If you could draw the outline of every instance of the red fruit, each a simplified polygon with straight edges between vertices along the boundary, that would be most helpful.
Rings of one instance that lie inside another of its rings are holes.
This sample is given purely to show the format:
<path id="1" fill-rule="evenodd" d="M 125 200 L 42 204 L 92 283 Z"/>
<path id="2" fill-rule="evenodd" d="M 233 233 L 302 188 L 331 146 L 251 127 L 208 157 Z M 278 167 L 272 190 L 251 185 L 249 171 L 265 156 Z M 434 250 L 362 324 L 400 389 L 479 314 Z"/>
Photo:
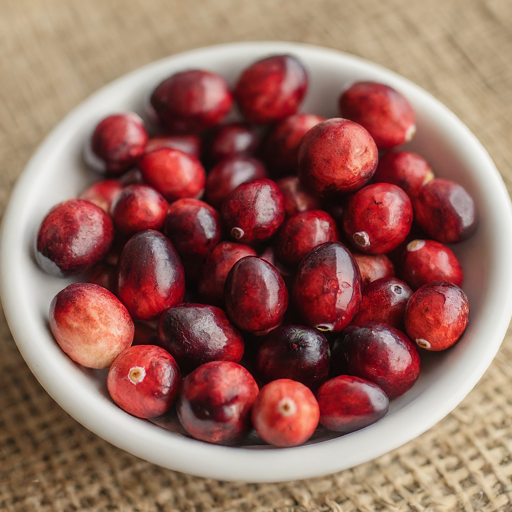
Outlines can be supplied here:
<path id="1" fill-rule="evenodd" d="M 164 414 L 176 401 L 181 381 L 181 374 L 176 362 L 170 354 L 160 347 L 147 345 L 139 345 L 128 348 L 117 357 L 109 371 L 107 379 L 108 392 L 116 404 L 128 413 L 141 418 L 152 418 Z"/>
<path id="2" fill-rule="evenodd" d="M 320 413 L 317 401 L 310 389 L 298 382 L 287 379 L 282 379 L 271 382 L 262 388 L 253 406 L 251 417 L 254 426 L 259 436 L 267 443 L 280 447 L 288 447 L 297 446 L 308 440 L 314 432 L 318 424 Z"/>
<path id="3" fill-rule="evenodd" d="M 278 260 L 275 254 L 274 246 L 267 246 L 258 256 L 262 259 L 271 264 L 279 273 L 285 282 L 287 289 L 291 289 L 291 286 L 293 282 L 294 272 L 287 267 Z"/>
<path id="4" fill-rule="evenodd" d="M 395 275 L 393 264 L 387 256 L 383 254 L 372 255 L 368 254 L 362 254 L 354 252 L 352 254 L 357 264 L 360 271 L 363 290 L 372 282 L 385 277 L 394 277 Z"/>
<path id="5" fill-rule="evenodd" d="M 132 345 L 152 345 L 159 346 L 158 339 L 158 335 L 157 331 L 153 322 L 135 321 L 134 324 L 135 328 L 134 337 Z"/>
<path id="6" fill-rule="evenodd" d="M 290 55 L 277 55 L 257 61 L 245 69 L 239 78 L 234 90 L 234 94 L 241 112 L 248 122 L 254 124 L 264 124 L 279 121 L 290 115 L 295 114 L 305 95 L 308 87 L 308 79 L 306 70 L 298 59 Z"/>
<path id="7" fill-rule="evenodd" d="M 458 287 L 452 283 L 434 281 L 423 286 L 415 292 L 409 301 L 405 314 L 405 325 L 407 334 L 422 348 L 432 351 L 444 350 L 452 346 L 460 339 L 466 328 L 469 321 L 469 302 L 465 293 Z"/>
<path id="8" fill-rule="evenodd" d="M 93 284 L 104 287 L 105 288 L 115 295 L 117 295 L 117 269 L 115 265 L 112 265 L 105 262 L 101 262 L 96 265 L 93 268 L 88 274 L 87 278 L 87 282 Z"/>
<path id="9" fill-rule="evenodd" d="M 62 349 L 72 360 L 86 367 L 98 369 L 108 368 L 119 354 L 131 345 L 134 334 L 134 327 L 133 322 L 128 312 L 121 302 L 111 293 L 103 287 L 88 283 L 76 283 L 68 286 L 56 295 L 51 302 L 49 316 L 50 329 L 57 342 Z"/>
<path id="10" fill-rule="evenodd" d="M 286 217 L 292 217 L 298 213 L 303 211 L 320 209 L 321 203 L 320 198 L 317 196 L 312 194 L 302 186 L 297 176 L 290 176 L 281 179 L 276 182 L 277 185 L 283 194 Z"/>
<path id="11" fill-rule="evenodd" d="M 252 156 L 258 148 L 259 144 L 259 138 L 255 130 L 245 123 L 230 123 L 217 128 L 210 142 L 209 149 L 209 158 L 214 164 L 226 158 L 238 155 Z"/>
<path id="12" fill-rule="evenodd" d="M 148 153 L 157 149 L 166 148 L 175 149 L 199 159 L 201 156 L 201 140 L 199 136 L 191 134 L 187 135 L 162 135 L 149 138 L 145 148 L 145 153 Z"/>
<path id="13" fill-rule="evenodd" d="M 110 180 L 103 180 L 95 183 L 89 187 L 80 195 L 80 199 L 88 200 L 99 207 L 107 213 L 109 213 L 111 204 L 123 189 L 123 184 L 117 180 L 112 179 Z"/>
<path id="14" fill-rule="evenodd" d="M 341 116 L 356 122 L 366 128 L 374 139 L 379 149 L 389 149 L 403 144 L 411 140 L 416 130 L 414 110 L 406 98 L 400 93 L 387 85 L 371 82 L 360 82 L 353 85 L 340 96 L 339 105 Z"/>
<path id="15" fill-rule="evenodd" d="M 369 133 L 361 126 L 349 120 L 337 118 L 333 118 L 322 122 L 311 128 L 303 138 L 299 148 L 298 159 L 298 176 L 306 189 L 316 193 L 327 195 L 352 192 L 362 188 L 372 177 L 377 167 L 378 161 L 378 149 Z"/>
<path id="16" fill-rule="evenodd" d="M 40 226 L 37 235 L 35 256 L 38 263 L 43 270 L 57 277 L 62 277 L 80 274 L 90 269 L 97 263 L 105 258 L 113 242 L 114 232 L 112 220 L 103 210 L 91 202 L 81 199 L 72 199 L 55 206 L 46 216 Z"/>

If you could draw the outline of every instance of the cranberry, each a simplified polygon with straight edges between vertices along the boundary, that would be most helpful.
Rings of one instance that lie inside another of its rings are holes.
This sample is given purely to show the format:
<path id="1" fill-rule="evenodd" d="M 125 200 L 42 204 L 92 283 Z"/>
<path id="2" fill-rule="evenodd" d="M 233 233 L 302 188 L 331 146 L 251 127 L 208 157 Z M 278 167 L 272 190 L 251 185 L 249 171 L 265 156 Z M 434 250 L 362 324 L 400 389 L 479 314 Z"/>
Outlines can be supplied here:
<path id="1" fill-rule="evenodd" d="M 277 259 L 274 248 L 273 246 L 267 246 L 258 256 L 272 265 L 279 273 L 285 282 L 287 289 L 291 289 L 291 285 L 293 284 L 294 271 L 290 269 L 283 264 Z"/>
<path id="2" fill-rule="evenodd" d="M 123 185 L 120 181 L 113 179 L 103 180 L 95 183 L 89 187 L 80 195 L 80 199 L 88 200 L 99 207 L 107 213 L 109 213 L 111 204 L 123 189 Z"/>
<path id="3" fill-rule="evenodd" d="M 405 316 L 405 325 L 407 334 L 422 348 L 432 351 L 444 350 L 452 346 L 460 339 L 466 328 L 469 320 L 469 300 L 463 291 L 455 285 L 450 283 L 434 281 L 423 286 L 414 293 L 407 305 Z"/>
<path id="4" fill-rule="evenodd" d="M 349 120 L 337 118 L 333 118 L 322 122 L 311 128 L 303 138 L 299 148 L 298 159 L 298 175 L 303 185 L 309 190 L 323 195 L 353 192 L 364 186 L 372 177 L 377 167 L 378 161 L 378 149 L 369 133 L 361 126 Z"/>
<path id="5" fill-rule="evenodd" d="M 463 241 L 473 235 L 477 227 L 477 213 L 474 201 L 463 187 L 452 181 L 439 178 L 435 178 L 422 187 L 420 191 L 413 201 L 415 218 L 420 227 L 431 237 L 442 243 L 455 243 Z"/>
<path id="6" fill-rule="evenodd" d="M 276 255 L 281 262 L 290 267 L 296 267 L 309 252 L 315 247 L 326 242 L 330 242 L 339 241 L 339 234 L 335 223 L 331 216 L 325 212 L 320 210 L 310 210 L 302 212 L 291 218 L 285 221 L 278 233 L 275 245 Z"/>
<path id="7" fill-rule="evenodd" d="M 366 128 L 375 141 L 379 149 L 389 149 L 403 144 L 411 140 L 416 130 L 414 111 L 407 99 L 399 92 L 387 85 L 371 82 L 360 82 L 354 84 L 342 94 L 339 100 L 339 105 L 341 116 L 354 121 Z"/>
<path id="8" fill-rule="evenodd" d="M 160 347 L 147 345 L 137 345 L 127 349 L 116 358 L 109 371 L 107 379 L 107 385 L 110 396 L 118 406 L 130 414 L 142 418 L 150 418 L 162 415 L 175 403 L 181 381 L 181 374 L 175 360 L 170 354 Z"/>
<path id="9" fill-rule="evenodd" d="M 412 205 L 406 193 L 395 185 L 384 183 L 367 186 L 353 195 L 349 201 L 343 217 L 343 229 L 346 236 L 356 248 L 362 252 L 372 254 L 385 253 L 397 247 L 405 239 L 411 228 L 413 216 Z"/>
<path id="10" fill-rule="evenodd" d="M 259 138 L 255 130 L 245 123 L 230 123 L 217 128 L 211 139 L 209 146 L 209 158 L 213 163 L 217 163 L 225 158 L 237 155 L 242 155 L 249 156 L 254 154 L 258 148 L 259 144 Z"/>
<path id="11" fill-rule="evenodd" d="M 362 254 L 354 252 L 353 256 L 357 264 L 360 271 L 363 290 L 367 286 L 372 282 L 382 278 L 395 276 L 395 272 L 393 264 L 387 256 L 383 254 L 372 255 L 368 254 Z"/>
<path id="12" fill-rule="evenodd" d="M 96 126 L 89 143 L 85 145 L 84 158 L 86 163 L 99 172 L 107 172 L 113 174 L 121 174 L 137 163 L 144 152 L 148 137 L 143 121 L 137 114 L 130 112 L 129 113 L 112 115 L 105 118 Z"/>
<path id="13" fill-rule="evenodd" d="M 226 279 L 224 290 L 226 309 L 229 317 L 239 328 L 258 335 L 266 334 L 278 326 L 281 322 L 288 306 L 288 293 L 284 281 L 276 269 L 270 264 L 262 259 L 250 255 L 236 262 L 231 269 Z"/>
<path id="14" fill-rule="evenodd" d="M 319 196 L 314 195 L 302 186 L 297 176 L 290 176 L 281 179 L 276 182 L 283 195 L 286 217 L 292 217 L 300 212 L 310 210 L 320 209 L 321 203 Z"/>
<path id="15" fill-rule="evenodd" d="M 105 262 L 100 262 L 92 268 L 87 277 L 87 282 L 101 286 L 105 288 L 115 295 L 117 295 L 117 270 L 116 266 L 109 264 Z"/>
<path id="16" fill-rule="evenodd" d="M 234 94 L 243 115 L 249 123 L 258 124 L 272 123 L 281 120 L 290 115 L 295 114 L 305 95 L 308 87 L 308 79 L 306 70 L 298 59 L 290 55 L 276 55 L 257 61 L 245 69 L 239 78 L 235 87 Z"/>
<path id="17" fill-rule="evenodd" d="M 80 199 L 72 199 L 55 206 L 46 216 L 40 226 L 37 235 L 35 256 L 38 263 L 43 270 L 57 277 L 62 277 L 80 274 L 90 269 L 97 263 L 105 258 L 112 244 L 114 236 L 114 230 L 112 220 L 101 208 L 86 200 Z"/>
<path id="18" fill-rule="evenodd" d="M 311 390 L 299 382 L 287 379 L 279 379 L 268 384 L 261 389 L 254 403 L 251 414 L 253 424 L 259 436 L 267 443 L 280 447 L 291 447 L 300 445 L 309 439 L 314 432 L 318 424 L 320 413 L 317 401 Z"/>
<path id="19" fill-rule="evenodd" d="M 109 367 L 120 353 L 131 345 L 134 334 L 134 327 L 133 322 L 128 312 L 121 302 L 110 292 L 103 287 L 88 283 L 76 283 L 66 287 L 53 298 L 50 306 L 49 321 L 52 334 L 63 351 L 74 361 L 89 368 L 101 369 Z"/>
<path id="20" fill-rule="evenodd" d="M 198 70 L 187 70 L 173 75 L 162 82 L 152 93 L 150 102 L 155 111 L 160 122 L 170 130 L 179 133 L 193 133 L 203 131 L 220 123 L 232 107 L 233 99 L 227 83 L 224 78 L 217 74 L 208 71 Z"/>
<path id="21" fill-rule="evenodd" d="M 253 180 L 240 185 L 227 197 L 222 206 L 222 216 L 229 233 L 234 240 L 243 243 L 252 244 L 262 242 L 270 238 L 277 232 L 285 217 L 283 196 L 275 183 L 267 178 Z"/>
<path id="22" fill-rule="evenodd" d="M 136 184 L 145 184 L 143 179 L 142 172 L 137 168 L 133 168 L 121 175 L 118 179 L 121 184 L 125 186 Z"/>
<path id="23" fill-rule="evenodd" d="M 175 149 L 199 159 L 201 156 L 201 140 L 199 136 L 192 134 L 187 135 L 163 135 L 152 137 L 148 140 L 145 149 L 145 153 L 148 153 L 157 149 L 166 148 Z"/>
<path id="24" fill-rule="evenodd" d="M 217 361 L 204 364 L 192 372 L 184 379 L 177 405 L 178 415 L 181 423 L 190 435 L 204 441 L 221 444 L 233 444 L 240 440 L 251 429 L 250 416 L 251 408 L 258 394 L 258 387 L 254 379 L 248 371 L 238 364 L 230 361 Z"/>
<path id="25" fill-rule="evenodd" d="M 352 256 L 345 246 L 338 242 L 329 242 L 320 245 L 313 249 L 302 261 L 297 271 L 293 287 L 292 296 L 300 316 L 305 324 L 323 331 L 340 331 L 347 327 L 358 310 L 361 300 L 361 282 L 358 268 Z"/>
<path id="26" fill-rule="evenodd" d="M 357 377 L 342 375 L 328 381 L 318 390 L 317 397 L 320 410 L 320 423 L 330 430 L 341 432 L 345 434 L 361 429 L 374 423 L 386 415 L 389 407 L 389 399 L 381 388 L 374 383 Z"/>
<path id="27" fill-rule="evenodd" d="M 153 323 L 142 321 L 135 321 L 134 324 L 135 328 L 134 337 L 132 345 L 155 345 L 159 346 L 158 335 L 157 331 Z"/>
<path id="28" fill-rule="evenodd" d="M 118 292 L 119 297 L 134 319 L 148 319 L 158 316 L 166 309 L 176 305 L 182 301 L 185 290 L 184 270 L 178 255 L 171 243 L 163 234 L 153 230 L 148 230 L 137 233 L 129 240 L 122 251 L 119 262 Z"/>

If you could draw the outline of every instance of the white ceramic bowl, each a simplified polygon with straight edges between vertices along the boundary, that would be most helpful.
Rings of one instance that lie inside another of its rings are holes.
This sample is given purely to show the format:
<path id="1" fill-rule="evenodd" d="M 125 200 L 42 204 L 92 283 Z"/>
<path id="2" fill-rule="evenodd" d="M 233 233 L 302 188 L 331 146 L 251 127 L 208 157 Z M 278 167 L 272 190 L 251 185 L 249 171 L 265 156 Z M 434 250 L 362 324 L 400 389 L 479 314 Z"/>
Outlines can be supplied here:
<path id="1" fill-rule="evenodd" d="M 512 220 L 510 200 L 502 180 L 493 163 L 477 139 L 454 114 L 418 86 L 377 65 L 332 50 L 298 44 L 270 42 L 232 44 L 191 51 L 148 65 L 106 86 L 76 108 L 56 127 L 36 152 L 17 183 L 4 219 L 1 243 L 1 294 L 6 317 L 20 351 L 36 377 L 48 392 L 69 414 L 86 427 L 111 443 L 137 456 L 164 467 L 196 475 L 226 480 L 269 482 L 297 479 L 327 474 L 362 463 L 394 449 L 426 431 L 456 407 L 482 376 L 498 350 L 510 320 L 512 307 Z M 289 449 L 266 447 L 222 447 L 186 438 L 129 415 L 114 405 L 106 393 L 104 372 L 85 370 L 68 359 L 54 342 L 48 327 L 48 308 L 53 296 L 70 282 L 49 276 L 40 270 L 34 260 L 33 244 L 38 225 L 51 207 L 60 202 L 76 196 L 96 177 L 82 165 L 81 146 L 98 120 L 110 113 L 131 110 L 142 113 L 144 99 L 152 88 L 170 74 L 188 68 L 204 68 L 219 72 L 232 84 L 243 68 L 256 59 L 275 53 L 290 53 L 299 57 L 309 70 L 310 88 L 301 110 L 329 117 L 336 116 L 338 92 L 353 81 L 372 80 L 388 84 L 404 93 L 412 103 L 417 115 L 418 132 L 409 147 L 430 161 L 437 176 L 453 179 L 463 185 L 475 199 L 480 213 L 480 225 L 475 237 L 454 248 L 465 272 L 464 288 L 471 303 L 471 320 L 463 339 L 446 353 L 425 354 L 421 376 L 412 389 L 392 403 L 387 417 L 358 432 L 328 440 L 328 436 L 306 445 Z"/>

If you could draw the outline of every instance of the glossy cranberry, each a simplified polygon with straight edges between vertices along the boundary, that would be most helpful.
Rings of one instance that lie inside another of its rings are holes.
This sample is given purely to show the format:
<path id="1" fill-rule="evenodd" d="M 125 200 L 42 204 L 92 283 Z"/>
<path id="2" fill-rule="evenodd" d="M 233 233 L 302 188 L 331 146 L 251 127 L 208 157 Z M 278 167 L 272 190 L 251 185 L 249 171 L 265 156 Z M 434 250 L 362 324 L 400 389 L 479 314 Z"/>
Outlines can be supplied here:
<path id="1" fill-rule="evenodd" d="M 293 282 L 294 274 L 294 270 L 287 267 L 277 259 L 274 247 L 270 245 L 265 248 L 258 256 L 272 265 L 279 273 L 285 282 L 287 289 L 291 289 Z"/>
<path id="2" fill-rule="evenodd" d="M 132 345 L 152 345 L 159 346 L 158 335 L 154 322 L 139 321 L 135 321 L 134 324 L 135 328 L 134 337 Z"/>
<path id="3" fill-rule="evenodd" d="M 453 284 L 445 282 L 434 281 L 423 286 L 415 292 L 407 305 L 405 316 L 405 325 L 407 334 L 422 348 L 432 351 L 444 350 L 452 346 L 461 338 L 469 321 L 469 302 L 467 296 L 460 288 Z"/>
<path id="4" fill-rule="evenodd" d="M 372 82 L 360 82 L 353 85 L 342 94 L 339 100 L 339 105 L 341 116 L 356 122 L 366 128 L 374 139 L 379 149 L 389 149 L 403 144 L 411 140 L 416 131 L 415 118 L 413 109 L 409 102 L 401 93 L 386 85 Z"/>
<path id="5" fill-rule="evenodd" d="M 231 109 L 233 100 L 229 87 L 224 78 L 217 74 L 202 70 L 187 70 L 173 75 L 162 82 L 153 92 L 150 99 L 151 106 L 153 107 L 160 122 L 171 131 L 178 133 L 194 133 L 203 131 L 219 124 Z"/>
<path id="6" fill-rule="evenodd" d="M 229 195 L 233 191 L 241 184 L 256 179 L 267 178 L 266 169 L 260 161 L 252 157 L 241 155 L 235 155 L 230 157 L 225 158 L 215 165 L 209 173 L 206 179 L 205 192 L 206 201 L 215 208 L 220 210 L 223 202 Z"/>
<path id="7" fill-rule="evenodd" d="M 103 180 L 95 183 L 89 187 L 80 195 L 80 199 L 88 200 L 99 207 L 107 213 L 109 213 L 111 204 L 123 189 L 123 185 L 119 180 L 112 179 L 108 180 Z"/>
<path id="8" fill-rule="evenodd" d="M 117 295 L 117 270 L 116 266 L 109 264 L 105 262 L 100 262 L 91 269 L 87 276 L 87 282 L 93 284 L 104 287 L 109 291 L 115 295 Z"/>
<path id="9" fill-rule="evenodd" d="M 352 196 L 347 205 L 343 219 L 343 230 L 347 238 L 356 249 L 362 252 L 370 254 L 380 254 L 388 252 L 397 247 L 405 239 L 411 228 L 413 217 L 412 205 L 406 193 L 394 184 L 380 183 L 365 187 Z"/>
<path id="10" fill-rule="evenodd" d="M 144 152 L 148 137 L 143 121 L 137 114 L 131 112 L 123 114 L 117 114 L 106 117 L 96 127 L 92 135 L 91 141 L 85 145 L 84 158 L 87 164 L 99 172 L 115 174 L 121 174 L 137 163 Z"/>
<path id="11" fill-rule="evenodd" d="M 175 306 L 182 301 L 185 290 L 184 270 L 178 255 L 171 243 L 163 234 L 153 230 L 148 230 L 135 234 L 125 246 L 121 254 L 119 262 L 118 292 L 119 297 L 134 319 L 148 319 L 158 316 L 167 308 Z"/>
<path id="12" fill-rule="evenodd" d="M 181 423 L 190 435 L 204 441 L 221 444 L 234 444 L 244 436 L 251 429 L 250 416 L 251 408 L 258 394 L 258 387 L 254 379 L 248 371 L 237 363 L 226 361 L 218 361 L 204 364 L 191 373 L 184 379 L 177 405 L 178 415 Z"/>
<path id="13" fill-rule="evenodd" d="M 146 154 L 141 158 L 139 166 L 146 183 L 154 188 L 162 194 L 167 201 L 172 202 L 178 199 L 185 198 L 197 198 L 201 196 L 204 190 L 206 175 L 203 167 L 199 161 L 194 157 L 175 149 L 167 148 L 161 148 Z"/>
<path id="14" fill-rule="evenodd" d="M 476 206 L 472 198 L 463 187 L 452 181 L 440 178 L 435 178 L 425 185 L 414 199 L 413 203 L 415 218 L 420 227 L 431 237 L 442 243 L 457 243 L 467 239 L 473 235 L 477 227 L 477 213 Z"/>
<path id="15" fill-rule="evenodd" d="M 86 367 L 98 369 L 108 368 L 119 354 L 131 345 L 134 334 L 134 327 L 133 322 L 128 312 L 121 302 L 111 293 L 103 287 L 88 283 L 76 283 L 68 286 L 56 295 L 50 304 L 49 322 L 52 333 L 60 347 L 72 360 Z"/>
<path id="16" fill-rule="evenodd" d="M 157 149 L 166 148 L 175 149 L 199 159 L 201 156 L 201 140 L 199 136 L 192 134 L 187 135 L 162 135 L 149 138 L 145 148 L 145 153 L 148 153 Z"/>
<path id="17" fill-rule="evenodd" d="M 162 415 L 175 403 L 181 381 L 181 373 L 173 357 L 166 351 L 159 347 L 148 345 L 139 345 L 128 348 L 117 357 L 109 371 L 107 379 L 107 387 L 110 395 L 116 404 L 128 413 L 141 418 L 150 418 Z"/>
<path id="18" fill-rule="evenodd" d="M 295 114 L 305 95 L 308 87 L 308 79 L 306 70 L 298 59 L 290 55 L 276 55 L 257 61 L 244 70 L 238 80 L 234 90 L 234 96 L 245 119 L 251 124 L 264 124 L 279 121 L 290 115 Z"/>
<path id="19" fill-rule="evenodd" d="M 43 270 L 57 277 L 62 277 L 80 274 L 90 269 L 97 263 L 105 258 L 112 244 L 114 236 L 114 230 L 112 220 L 101 208 L 86 200 L 80 199 L 72 199 L 55 206 L 42 221 L 37 234 L 35 255 L 38 263 Z"/>
<path id="20" fill-rule="evenodd" d="M 281 262 L 290 267 L 296 267 L 309 252 L 315 247 L 323 243 L 339 241 L 339 234 L 335 223 L 331 216 L 325 212 L 320 210 L 308 210 L 300 213 L 284 222 L 278 233 L 275 244 L 276 255 Z"/>
<path id="21" fill-rule="evenodd" d="M 259 335 L 263 335 L 278 327 L 282 320 L 288 306 L 288 293 L 284 281 L 276 269 L 267 262 L 260 258 L 249 256 L 237 261 L 229 272 L 225 283 L 224 294 L 228 316 L 240 329 Z"/>
<path id="22" fill-rule="evenodd" d="M 360 271 L 363 290 L 372 282 L 378 279 L 395 276 L 395 272 L 393 264 L 387 256 L 383 254 L 372 255 L 370 254 L 363 254 L 354 252 L 352 254 L 357 264 Z"/>
<path id="23" fill-rule="evenodd" d="M 268 384 L 261 389 L 254 403 L 251 414 L 252 422 L 259 436 L 267 443 L 280 447 L 290 447 L 297 446 L 307 441 L 314 432 L 318 424 L 320 413 L 317 401 L 310 389 L 298 382 L 288 379 L 279 379 Z"/>
<path id="24" fill-rule="evenodd" d="M 216 163 L 226 158 L 238 155 L 252 156 L 259 147 L 259 138 L 255 130 L 245 123 L 229 123 L 217 128 L 210 141 L 208 155 L 211 162 Z"/>
<path id="25" fill-rule="evenodd" d="M 311 128 L 303 138 L 299 148 L 298 159 L 298 176 L 306 189 L 324 195 L 353 192 L 363 187 L 372 177 L 377 167 L 378 161 L 378 149 L 369 133 L 361 125 L 345 119 L 333 118 L 322 122 Z"/>
<path id="26" fill-rule="evenodd" d="M 297 271 L 292 292 L 293 301 L 304 324 L 322 331 L 340 331 L 347 327 L 358 310 L 361 300 L 361 283 L 359 270 L 352 256 L 345 246 L 338 242 L 328 242 L 316 247 L 303 259 Z"/>
<path id="27" fill-rule="evenodd" d="M 328 381 L 318 390 L 317 397 L 320 410 L 320 423 L 330 430 L 341 432 L 345 434 L 361 429 L 374 423 L 386 415 L 389 407 L 389 399 L 381 388 L 374 383 L 357 377 L 342 375 Z"/>
<path id="28" fill-rule="evenodd" d="M 232 238 L 240 243 L 253 244 L 265 241 L 275 234 L 284 220 L 285 216 L 283 196 L 275 183 L 268 179 L 263 178 L 244 183 L 237 187 L 225 200 L 222 206 L 222 217 L 226 227 Z"/>
<path id="29" fill-rule="evenodd" d="M 277 181 L 276 183 L 283 195 L 286 217 L 292 217 L 300 212 L 310 210 L 320 209 L 321 205 L 321 201 L 318 196 L 314 195 L 303 186 L 297 176 L 288 176 Z"/>

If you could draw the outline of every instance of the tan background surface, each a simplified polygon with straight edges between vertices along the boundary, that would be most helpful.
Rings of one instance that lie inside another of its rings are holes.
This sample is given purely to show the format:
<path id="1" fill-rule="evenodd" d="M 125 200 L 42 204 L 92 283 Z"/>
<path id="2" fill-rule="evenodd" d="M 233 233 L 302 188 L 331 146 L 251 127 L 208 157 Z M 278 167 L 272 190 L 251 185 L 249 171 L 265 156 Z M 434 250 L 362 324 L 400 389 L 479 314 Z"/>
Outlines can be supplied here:
<path id="1" fill-rule="evenodd" d="M 188 49 L 221 42 L 244 40 L 285 40 L 309 42 L 350 52 L 387 66 L 424 87 L 447 105 L 474 131 L 492 155 L 510 190 L 512 186 L 512 2 L 508 0 L 216 0 L 211 2 L 198 0 L 0 0 L 0 205 L 3 212 L 16 178 L 43 137 L 71 109 L 100 86 L 148 62 Z M 327 477 L 298 482 L 264 485 L 228 483 L 191 477 L 156 467 L 118 450 L 77 424 L 43 391 L 22 360 L 2 316 L 0 324 L 0 510 L 13 511 L 246 511 L 471 511 L 512 511 L 512 337 L 508 335 L 498 356 L 477 387 L 451 415 L 418 439 L 372 462 Z"/>

